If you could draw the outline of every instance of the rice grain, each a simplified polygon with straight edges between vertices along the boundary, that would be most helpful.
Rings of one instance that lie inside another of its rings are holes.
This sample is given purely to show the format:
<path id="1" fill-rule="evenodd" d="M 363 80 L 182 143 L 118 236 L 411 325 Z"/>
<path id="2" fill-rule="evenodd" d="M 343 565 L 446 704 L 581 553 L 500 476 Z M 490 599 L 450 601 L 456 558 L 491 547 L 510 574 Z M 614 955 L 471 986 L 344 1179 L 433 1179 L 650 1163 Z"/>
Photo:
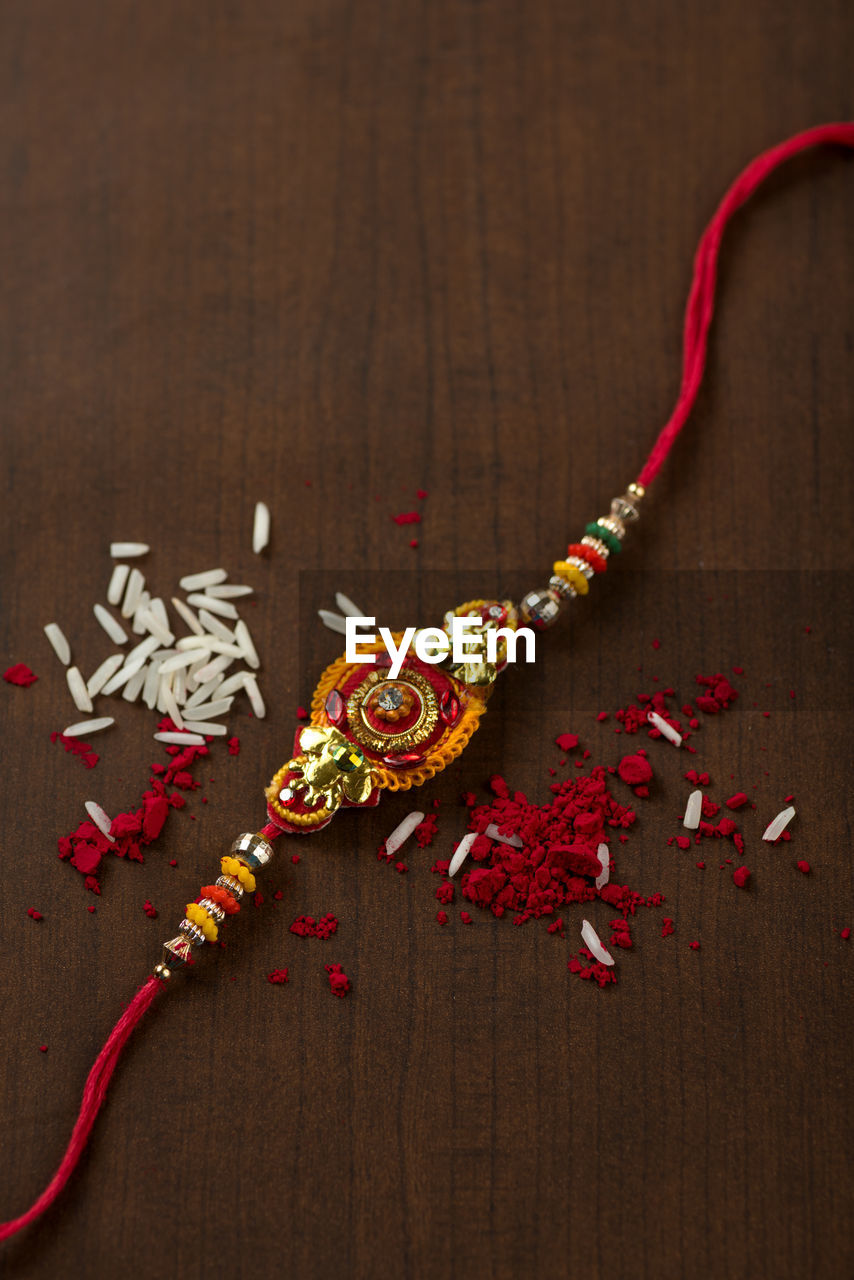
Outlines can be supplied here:
<path id="1" fill-rule="evenodd" d="M 179 582 L 180 588 L 187 592 L 202 590 L 209 586 L 223 583 L 228 577 L 227 571 L 222 568 L 218 568 L 183 577 Z"/>
<path id="2" fill-rule="evenodd" d="M 241 618 L 235 626 L 234 635 L 238 646 L 250 667 L 257 670 L 260 666 L 260 660 L 248 627 Z"/>
<path id="3" fill-rule="evenodd" d="M 62 734 L 63 737 L 78 737 L 87 736 L 103 730 L 115 723 L 113 717 L 101 717 L 77 722 L 65 728 Z"/>
<path id="4" fill-rule="evenodd" d="M 586 919 L 582 921 L 581 934 L 582 938 L 590 953 L 603 965 L 610 966 L 614 965 L 614 959 L 603 945 L 592 925 Z"/>
<path id="5" fill-rule="evenodd" d="M 121 653 L 110 656 L 102 662 L 87 682 L 87 691 L 91 699 L 100 693 L 115 672 L 123 665 L 126 656 Z"/>
<path id="6" fill-rule="evenodd" d="M 124 558 L 139 557 L 148 554 L 150 549 L 149 545 L 138 542 L 113 542 L 110 546 L 110 556 L 115 559 Z"/>
<path id="7" fill-rule="evenodd" d="M 114 843 L 115 839 L 111 834 L 111 820 L 102 807 L 93 801 L 87 801 L 84 806 L 91 820 L 110 841 Z"/>
<path id="8" fill-rule="evenodd" d="M 255 507 L 252 542 L 253 553 L 259 554 L 266 548 L 269 542 L 271 521 L 269 507 L 263 502 L 258 502 Z"/>
<path id="9" fill-rule="evenodd" d="M 68 687 L 77 709 L 85 713 L 91 713 L 93 709 L 93 703 L 88 693 L 86 685 L 79 670 L 76 666 L 69 666 L 66 672 Z"/>
<path id="10" fill-rule="evenodd" d="M 69 664 L 71 656 L 70 646 L 68 641 L 58 624 L 54 623 L 49 623 L 44 628 L 44 632 L 61 663 L 66 666 Z"/>
<path id="11" fill-rule="evenodd" d="M 94 614 L 99 623 L 110 638 L 115 644 L 120 645 L 127 643 L 128 637 L 124 629 L 106 608 L 97 602 L 93 607 Z"/>
<path id="12" fill-rule="evenodd" d="M 109 604 L 115 606 L 120 604 L 126 584 L 129 571 L 129 566 L 125 564 L 118 564 L 114 567 L 107 590 L 107 600 Z"/>
<path id="13" fill-rule="evenodd" d="M 245 677 L 244 684 L 254 715 L 259 719 L 265 718 L 266 710 L 264 702 L 259 690 L 256 678 L 253 674 Z"/>

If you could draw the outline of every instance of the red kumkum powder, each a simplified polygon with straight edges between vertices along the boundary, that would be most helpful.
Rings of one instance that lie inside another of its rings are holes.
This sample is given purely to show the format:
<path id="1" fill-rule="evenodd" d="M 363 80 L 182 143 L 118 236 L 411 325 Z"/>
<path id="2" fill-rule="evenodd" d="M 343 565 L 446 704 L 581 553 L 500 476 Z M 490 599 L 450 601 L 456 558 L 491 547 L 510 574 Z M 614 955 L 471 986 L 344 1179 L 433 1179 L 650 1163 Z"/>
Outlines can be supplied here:
<path id="1" fill-rule="evenodd" d="M 9 667 L 3 674 L 3 679 L 8 683 L 20 687 L 28 687 L 38 680 L 38 676 L 34 674 L 29 667 L 22 663 L 18 663 Z"/>
<path id="2" fill-rule="evenodd" d="M 596 765 L 588 775 L 580 774 L 550 786 L 554 799 L 544 806 L 533 805 L 522 792 L 512 792 L 504 779 L 496 774 L 490 783 L 494 798 L 489 804 L 470 806 L 469 830 L 479 833 L 470 852 L 472 868 L 461 876 L 461 895 L 479 909 L 491 911 L 497 918 L 512 911 L 514 924 L 521 925 L 532 919 L 555 916 L 562 907 L 601 899 L 622 914 L 623 921 L 612 922 L 616 946 L 631 946 L 631 938 L 625 920 L 641 906 L 659 905 L 665 899 L 657 893 L 648 898 L 613 879 L 597 891 L 594 882 L 602 867 L 596 852 L 600 842 L 609 843 L 612 834 L 628 831 L 637 819 L 634 811 L 618 802 L 608 791 L 608 770 Z M 572 972 L 603 985 L 617 981 L 615 973 L 595 963 L 586 965 L 576 958 L 569 964 Z M 485 836 L 485 829 L 493 824 L 502 835 L 516 835 L 522 842 L 522 848 Z M 448 862 L 434 863 L 434 870 L 446 877 Z M 644 777 L 652 777 L 651 766 L 641 757 Z M 612 851 L 611 876 L 617 874 Z M 578 955 L 593 961 L 583 950 Z"/>
<path id="3" fill-rule="evenodd" d="M 197 789 L 200 785 L 187 770 L 196 759 L 210 754 L 207 745 L 186 747 L 166 746 L 166 752 L 172 757 L 170 765 L 155 763 L 151 765 L 150 790 L 144 791 L 141 806 L 113 817 L 110 833 L 115 839 L 111 842 L 93 822 L 86 820 L 67 836 L 59 838 L 58 849 L 60 859 L 68 862 L 85 877 L 86 887 L 96 893 L 101 893 L 97 877 L 102 858 L 109 852 L 117 857 L 139 862 L 144 862 L 142 849 L 153 843 L 160 835 L 170 810 L 183 808 L 187 803 L 182 791 Z M 175 727 L 168 717 L 160 721 L 158 727 L 160 731 L 174 731 Z M 178 789 L 169 792 L 170 785 Z"/>
<path id="4" fill-rule="evenodd" d="M 342 966 L 338 964 L 327 965 L 323 966 L 327 972 L 330 990 L 333 995 L 342 998 L 351 990 L 351 983 Z"/>

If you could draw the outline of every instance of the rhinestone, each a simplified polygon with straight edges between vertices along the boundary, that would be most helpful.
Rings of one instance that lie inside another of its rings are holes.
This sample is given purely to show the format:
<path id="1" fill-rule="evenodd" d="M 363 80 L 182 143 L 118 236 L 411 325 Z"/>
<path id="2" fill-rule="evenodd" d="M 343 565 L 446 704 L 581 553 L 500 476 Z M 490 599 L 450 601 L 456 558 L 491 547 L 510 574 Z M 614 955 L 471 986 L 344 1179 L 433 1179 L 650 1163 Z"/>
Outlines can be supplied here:
<path id="1" fill-rule="evenodd" d="M 414 765 L 420 762 L 424 759 L 423 753 L 413 752 L 394 754 L 383 757 L 383 762 L 393 768 L 403 768 Z"/>
<path id="2" fill-rule="evenodd" d="M 616 517 L 601 517 L 597 519 L 596 523 L 604 528 L 608 529 L 616 537 L 621 540 L 625 534 L 625 529 L 621 521 L 615 518 Z"/>
<path id="3" fill-rule="evenodd" d="M 449 689 L 444 692 L 440 701 L 440 714 L 443 721 L 449 725 L 453 725 L 459 717 L 460 711 L 460 705 L 459 701 L 452 691 Z"/>
<path id="4" fill-rule="evenodd" d="M 279 801 L 284 806 L 291 804 L 295 798 L 295 794 L 290 787 L 285 787 L 279 793 Z"/>
<path id="5" fill-rule="evenodd" d="M 358 747 L 349 744 L 334 749 L 331 754 L 334 761 L 339 771 L 343 773 L 355 772 L 364 762 L 364 755 Z"/>
<path id="6" fill-rule="evenodd" d="M 333 725 L 338 725 L 345 719 L 345 703 L 343 698 L 337 689 L 333 689 L 328 695 L 326 699 L 325 706 L 326 713 Z"/>
<path id="7" fill-rule="evenodd" d="M 386 711 L 396 711 L 402 706 L 403 700 L 403 691 L 399 688 L 395 686 L 391 686 L 382 690 L 377 697 L 377 706 Z"/>

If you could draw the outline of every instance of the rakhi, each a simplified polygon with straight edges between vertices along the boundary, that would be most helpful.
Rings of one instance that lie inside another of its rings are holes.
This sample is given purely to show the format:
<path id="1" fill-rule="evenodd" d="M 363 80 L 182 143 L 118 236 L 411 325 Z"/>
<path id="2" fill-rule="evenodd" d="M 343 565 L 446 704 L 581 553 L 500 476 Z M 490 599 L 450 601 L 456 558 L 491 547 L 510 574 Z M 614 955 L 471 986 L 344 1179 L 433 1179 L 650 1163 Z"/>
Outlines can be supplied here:
<path id="1" fill-rule="evenodd" d="M 553 567 L 547 586 L 528 592 L 517 606 L 510 600 L 470 600 L 444 616 L 443 630 L 449 635 L 454 617 L 468 617 L 476 638 L 468 661 L 455 664 L 451 655 L 440 664 L 422 662 L 411 645 L 393 679 L 381 645 L 363 646 L 361 654 L 375 654 L 375 662 L 338 659 L 322 675 L 311 703 L 311 723 L 296 731 L 293 753 L 266 788 L 267 822 L 259 831 L 240 834 L 220 862 L 220 873 L 187 908 L 176 935 L 165 942 L 153 972 L 122 1014 L 86 1080 L 80 1111 L 65 1153 L 52 1181 L 27 1212 L 0 1226 L 0 1241 L 9 1238 L 39 1217 L 58 1197 L 80 1158 L 124 1045 L 149 1007 L 178 971 L 192 965 L 194 951 L 216 941 L 224 919 L 239 913 L 243 897 L 256 891 L 255 877 L 273 858 L 272 842 L 282 834 L 307 835 L 323 829 L 340 810 L 376 806 L 384 790 L 399 791 L 424 784 L 459 756 L 480 723 L 496 678 L 507 664 L 506 634 L 523 625 L 540 630 L 554 624 L 565 604 L 589 593 L 590 583 L 620 551 L 628 526 L 636 521 L 646 489 L 659 472 L 695 402 L 703 376 L 721 239 L 728 221 L 768 175 L 788 158 L 820 144 L 854 145 L 854 123 L 834 123 L 804 131 L 755 158 L 729 188 L 699 242 L 684 323 L 681 383 L 677 401 L 636 481 L 611 502 L 609 512 L 590 522 Z M 493 636 L 494 661 L 486 642 L 491 631 Z"/>

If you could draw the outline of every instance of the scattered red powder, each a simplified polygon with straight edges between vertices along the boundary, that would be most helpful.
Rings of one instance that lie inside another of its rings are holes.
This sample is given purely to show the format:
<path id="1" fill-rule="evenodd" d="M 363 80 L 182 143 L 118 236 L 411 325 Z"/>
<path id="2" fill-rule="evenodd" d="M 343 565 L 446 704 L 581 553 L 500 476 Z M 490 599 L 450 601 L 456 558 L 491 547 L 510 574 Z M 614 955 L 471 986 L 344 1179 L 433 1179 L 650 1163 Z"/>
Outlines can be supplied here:
<path id="1" fill-rule="evenodd" d="M 297 865 L 301 860 L 301 855 L 297 854 L 293 854 L 291 858 L 292 864 Z"/>
<path id="2" fill-rule="evenodd" d="M 409 547 L 412 549 L 417 549 L 419 545 L 419 540 L 416 538 L 412 538 L 409 543 Z"/>
<path id="3" fill-rule="evenodd" d="M 416 524 L 421 522 L 421 515 L 417 512 L 400 513 L 392 517 L 395 523 L 399 525 Z"/>
<path id="4" fill-rule="evenodd" d="M 750 878 L 751 872 L 744 866 L 736 869 L 733 873 L 732 878 L 737 887 L 746 888 Z"/>
<path id="5" fill-rule="evenodd" d="M 705 865 L 706 865 L 704 861 L 698 861 L 695 866 L 699 869 L 705 869 Z"/>
<path id="6" fill-rule="evenodd" d="M 324 966 L 328 976 L 330 990 L 333 995 L 343 998 L 351 989 L 350 980 L 344 971 L 342 966 L 337 964 L 333 964 Z"/>
<path id="7" fill-rule="evenodd" d="M 238 737 L 235 736 L 228 739 L 227 745 L 229 754 L 233 756 L 239 755 L 240 751 L 240 741 Z"/>
<path id="8" fill-rule="evenodd" d="M 93 904 L 91 904 L 87 906 L 87 911 L 90 913 L 95 913 L 97 907 Z"/>
<path id="9" fill-rule="evenodd" d="M 256 891 L 253 896 L 253 905 L 257 908 L 263 906 L 265 900 L 263 895 L 260 891 Z"/>
<path id="10" fill-rule="evenodd" d="M 428 498 L 428 492 L 423 489 L 418 489 L 416 492 L 416 497 L 421 500 Z"/>
<path id="11" fill-rule="evenodd" d="M 805 860 L 799 860 L 797 863 L 798 870 L 805 874 L 809 874 L 811 870 L 811 867 L 809 862 Z"/>
<path id="12" fill-rule="evenodd" d="M 748 796 L 742 792 L 737 792 L 726 801 L 726 806 L 732 810 L 736 810 L 748 803 Z"/>
<path id="13" fill-rule="evenodd" d="M 435 894 L 436 899 L 443 905 L 449 905 L 454 902 L 455 892 L 454 884 L 447 882 L 442 884 L 436 889 Z"/>
<path id="14" fill-rule="evenodd" d="M 569 971 L 583 980 L 593 980 L 602 988 L 608 985 L 617 983 L 617 975 L 614 966 L 607 966 L 595 961 L 592 955 L 586 948 L 582 948 L 578 954 L 570 956 L 567 966 Z M 583 964 L 579 956 L 585 960 L 593 962 L 587 965 Z"/>
<path id="15" fill-rule="evenodd" d="M 555 741 L 560 751 L 565 752 L 571 751 L 578 746 L 579 738 L 577 734 L 569 733 L 564 733 L 557 736 Z M 565 764 L 565 761 L 560 762 Z"/>
<path id="16" fill-rule="evenodd" d="M 39 1046 L 39 1051 L 45 1054 L 48 1050 L 48 1046 L 45 1044 Z"/>
<path id="17" fill-rule="evenodd" d="M 689 948 L 695 951 L 700 949 L 700 942 L 696 940 L 689 943 Z"/>
<path id="18" fill-rule="evenodd" d="M 633 943 L 628 922 L 622 918 L 618 918 L 609 922 L 612 930 L 609 940 L 610 945 L 624 949 L 632 949 Z"/>
<path id="19" fill-rule="evenodd" d="M 67 737 L 55 731 L 50 734 L 51 742 L 60 741 L 66 751 L 81 757 L 86 768 L 94 768 L 99 759 L 98 754 L 93 751 L 90 744 L 85 743 L 78 737 Z"/>
<path id="20" fill-rule="evenodd" d="M 472 916 L 466 911 L 460 911 L 460 918 L 463 924 L 472 924 L 473 920 Z"/>
<path id="21" fill-rule="evenodd" d="M 339 922 L 333 914 L 329 913 L 317 920 L 310 916 L 299 916 L 290 927 L 290 932 L 302 937 L 315 937 L 322 940 L 329 938 L 337 931 Z"/>
<path id="22" fill-rule="evenodd" d="M 441 925 L 446 925 L 449 919 L 448 914 L 443 910 L 437 911 L 436 918 L 437 922 Z"/>
<path id="23" fill-rule="evenodd" d="M 661 646 L 661 640 L 656 638 L 652 640 L 652 646 L 654 650 L 659 650 Z"/>
<path id="24" fill-rule="evenodd" d="M 27 913 L 29 917 L 36 921 L 40 921 L 44 918 L 42 913 L 32 907 L 28 909 Z"/>
<path id="25" fill-rule="evenodd" d="M 272 984 L 283 984 L 289 982 L 289 973 L 288 968 L 275 969 L 267 974 L 267 981 Z"/>
<path id="26" fill-rule="evenodd" d="M 662 923 L 661 937 L 666 937 L 672 935 L 674 932 L 674 923 L 672 918 L 664 917 Z"/>
<path id="27" fill-rule="evenodd" d="M 423 848 L 431 846 L 437 834 L 437 829 L 438 819 L 436 814 L 428 814 L 422 822 L 415 829 L 414 833 L 418 847 Z"/>
<path id="28" fill-rule="evenodd" d="M 111 824 L 111 842 L 92 821 L 84 821 L 72 832 L 58 840 L 59 856 L 86 877 L 86 887 L 97 894 L 101 891 L 96 877 L 102 858 L 109 852 L 118 857 L 139 862 L 144 860 L 142 850 L 156 840 L 161 833 L 170 809 L 185 807 L 185 798 L 180 791 L 196 789 L 199 785 L 188 771 L 194 761 L 209 754 L 207 745 L 184 747 L 167 746 L 166 751 L 171 758 L 168 766 L 158 763 L 151 765 L 150 788 L 144 792 L 139 807 L 116 815 Z M 175 727 L 168 717 L 159 721 L 159 731 L 174 731 Z M 76 743 L 76 738 L 62 741 Z M 171 785 L 179 790 L 167 791 Z"/>
<path id="29" fill-rule="evenodd" d="M 38 676 L 35 675 L 29 667 L 22 663 L 18 663 L 9 667 L 3 674 L 3 679 L 10 684 L 21 687 L 28 687 L 38 680 Z"/>
<path id="30" fill-rule="evenodd" d="M 158 913 L 157 912 L 150 900 L 146 899 L 143 909 L 147 917 L 154 919 L 157 918 Z"/>
<path id="31" fill-rule="evenodd" d="M 303 705 L 298 705 L 296 713 L 296 718 L 299 720 L 306 720 L 309 718 L 309 714 L 307 710 Z"/>
<path id="32" fill-rule="evenodd" d="M 840 937 L 845 940 L 849 939 L 851 935 L 851 931 L 850 927 L 844 927 L 840 932 Z"/>

